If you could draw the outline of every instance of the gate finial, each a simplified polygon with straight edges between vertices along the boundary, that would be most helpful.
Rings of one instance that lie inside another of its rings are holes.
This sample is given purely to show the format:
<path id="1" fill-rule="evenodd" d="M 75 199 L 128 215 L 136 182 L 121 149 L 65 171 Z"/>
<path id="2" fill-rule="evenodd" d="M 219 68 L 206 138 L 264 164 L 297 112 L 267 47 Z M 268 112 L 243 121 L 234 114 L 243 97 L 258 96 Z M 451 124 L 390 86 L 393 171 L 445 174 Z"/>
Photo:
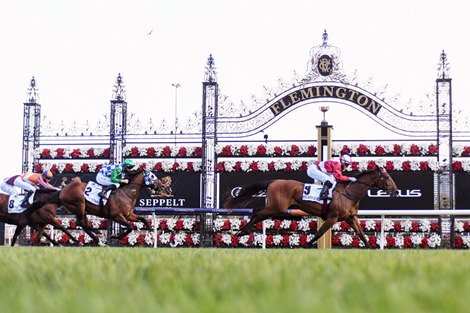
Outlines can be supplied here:
<path id="1" fill-rule="evenodd" d="M 117 77 L 113 92 L 113 100 L 117 100 L 117 101 L 121 100 L 125 100 L 125 92 L 124 88 L 123 79 L 120 73 L 118 73 L 118 77 Z"/>
<path id="2" fill-rule="evenodd" d="M 323 42 L 322 46 L 324 47 L 327 47 L 328 45 L 328 34 L 325 28 L 323 35 L 322 34 Z"/>
<path id="3" fill-rule="evenodd" d="M 30 82 L 30 86 L 28 89 L 28 100 L 26 100 L 30 103 L 37 103 L 39 97 L 38 90 L 36 87 L 36 81 L 34 76 L 33 76 Z"/>
<path id="4" fill-rule="evenodd" d="M 212 56 L 212 54 L 208 57 L 205 75 L 205 81 L 208 82 L 216 82 L 216 73 L 215 68 L 216 70 L 214 59 Z"/>
<path id="5" fill-rule="evenodd" d="M 447 59 L 447 55 L 443 49 L 442 52 L 440 55 L 440 60 L 438 66 L 438 78 L 445 79 L 449 78 L 449 74 L 450 66 Z"/>

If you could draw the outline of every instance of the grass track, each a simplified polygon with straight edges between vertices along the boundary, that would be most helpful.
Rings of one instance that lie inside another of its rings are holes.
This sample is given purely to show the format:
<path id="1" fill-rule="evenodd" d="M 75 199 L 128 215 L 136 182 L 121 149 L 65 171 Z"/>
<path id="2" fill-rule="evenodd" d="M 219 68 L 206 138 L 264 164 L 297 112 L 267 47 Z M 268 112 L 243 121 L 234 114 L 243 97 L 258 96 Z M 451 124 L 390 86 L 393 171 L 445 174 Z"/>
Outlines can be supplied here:
<path id="1" fill-rule="evenodd" d="M 223 313 L 304 312 L 415 312 L 464 312 L 468 310 L 467 297 L 470 292 L 470 252 L 450 250 L 396 250 L 374 251 L 344 250 L 299 250 L 278 249 L 258 250 L 246 249 L 98 248 L 0 247 L 0 313 L 43 312 L 47 313 L 138 312 L 219 312 Z"/>

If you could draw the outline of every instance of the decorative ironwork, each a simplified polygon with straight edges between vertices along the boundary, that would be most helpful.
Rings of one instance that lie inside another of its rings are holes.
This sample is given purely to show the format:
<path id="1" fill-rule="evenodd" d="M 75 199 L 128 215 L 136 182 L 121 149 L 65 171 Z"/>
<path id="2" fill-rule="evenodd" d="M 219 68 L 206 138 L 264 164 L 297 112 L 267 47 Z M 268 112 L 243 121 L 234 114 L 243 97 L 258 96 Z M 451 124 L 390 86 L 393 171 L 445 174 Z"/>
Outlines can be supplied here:
<path id="1" fill-rule="evenodd" d="M 111 100 L 110 117 L 110 127 L 109 131 L 110 139 L 110 163 L 122 163 L 123 150 L 126 144 L 127 124 L 127 102 L 123 99 L 125 99 L 125 94 L 122 76 L 118 74 L 114 91 L 114 100 Z"/>
<path id="2" fill-rule="evenodd" d="M 35 78 L 33 76 L 30 82 L 30 86 L 28 89 L 28 102 L 24 103 L 23 128 L 23 138 L 22 161 L 22 172 L 31 171 L 39 160 L 33 156 L 34 149 L 38 148 L 40 146 L 41 126 L 41 105 L 37 103 L 39 96 Z"/>
<path id="3" fill-rule="evenodd" d="M 205 82 L 215 82 L 217 81 L 215 68 L 216 70 L 214 59 L 212 56 L 212 54 L 210 54 L 209 58 L 208 56 L 207 64 L 205 72 Z"/>

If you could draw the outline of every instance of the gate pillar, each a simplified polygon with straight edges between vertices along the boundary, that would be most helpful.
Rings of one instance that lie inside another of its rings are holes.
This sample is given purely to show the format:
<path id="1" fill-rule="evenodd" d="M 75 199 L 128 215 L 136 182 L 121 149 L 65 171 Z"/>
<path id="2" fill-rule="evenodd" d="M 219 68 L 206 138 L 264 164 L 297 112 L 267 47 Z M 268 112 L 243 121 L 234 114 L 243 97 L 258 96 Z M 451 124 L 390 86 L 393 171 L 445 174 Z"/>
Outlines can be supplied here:
<path id="1" fill-rule="evenodd" d="M 318 161 L 322 161 L 330 159 L 332 155 L 331 135 L 332 131 L 332 125 L 329 125 L 326 119 L 325 115 L 329 108 L 328 106 L 323 106 L 319 108 L 323 113 L 323 119 L 320 125 L 316 126 L 318 135 L 317 140 L 317 153 Z M 318 249 L 331 249 L 332 245 L 331 243 L 332 233 L 330 228 L 318 241 L 317 244 Z M 317 220 L 317 230 L 324 222 L 322 218 L 318 217 Z"/>
<path id="2" fill-rule="evenodd" d="M 23 138 L 22 161 L 22 172 L 34 171 L 34 166 L 38 163 L 38 159 L 33 157 L 33 150 L 39 148 L 40 142 L 40 128 L 41 110 L 41 106 L 38 102 L 38 91 L 36 87 L 36 81 L 34 77 L 32 77 L 28 91 L 28 97 L 27 102 L 24 103 L 23 130 Z"/>

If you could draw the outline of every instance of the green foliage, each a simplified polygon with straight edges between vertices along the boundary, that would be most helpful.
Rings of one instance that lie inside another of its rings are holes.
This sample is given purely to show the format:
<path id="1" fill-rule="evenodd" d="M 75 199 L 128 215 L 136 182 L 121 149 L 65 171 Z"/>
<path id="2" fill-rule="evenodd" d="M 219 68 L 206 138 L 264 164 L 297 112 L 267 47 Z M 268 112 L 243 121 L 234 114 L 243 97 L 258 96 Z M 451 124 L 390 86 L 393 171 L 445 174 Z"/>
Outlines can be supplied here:
<path id="1" fill-rule="evenodd" d="M 3 247 L 0 254 L 0 312 L 45 312 L 49 313 L 138 312 L 215 312 L 219 313 L 306 312 L 462 312 L 467 310 L 466 295 L 470 293 L 470 281 L 466 276 L 470 271 L 467 251 L 435 250 L 397 250 L 375 251 L 343 250 L 233 249 L 97 248 Z"/>

